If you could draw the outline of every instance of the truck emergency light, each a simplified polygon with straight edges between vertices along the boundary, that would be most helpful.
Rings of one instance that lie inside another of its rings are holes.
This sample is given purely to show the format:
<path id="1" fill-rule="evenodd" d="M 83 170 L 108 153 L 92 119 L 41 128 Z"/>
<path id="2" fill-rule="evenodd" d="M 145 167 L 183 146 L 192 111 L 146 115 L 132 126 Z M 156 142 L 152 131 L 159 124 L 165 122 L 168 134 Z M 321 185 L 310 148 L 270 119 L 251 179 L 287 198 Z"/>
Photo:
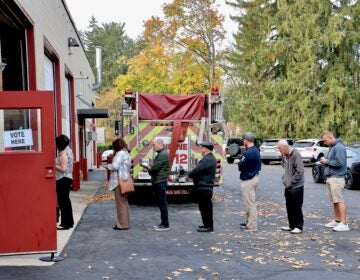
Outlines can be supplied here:
<path id="1" fill-rule="evenodd" d="M 219 88 L 217 86 L 213 86 L 211 89 L 211 95 L 219 96 Z"/>

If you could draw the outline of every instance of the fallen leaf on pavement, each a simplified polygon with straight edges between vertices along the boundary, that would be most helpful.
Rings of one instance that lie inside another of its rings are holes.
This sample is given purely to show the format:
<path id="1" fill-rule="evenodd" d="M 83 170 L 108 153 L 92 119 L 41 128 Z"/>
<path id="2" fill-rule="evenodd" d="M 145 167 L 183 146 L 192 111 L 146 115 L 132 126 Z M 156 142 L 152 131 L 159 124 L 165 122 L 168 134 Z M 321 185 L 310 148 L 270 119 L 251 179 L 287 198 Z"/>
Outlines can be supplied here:
<path id="1" fill-rule="evenodd" d="M 181 271 L 188 272 L 193 272 L 193 269 L 192 269 L 188 267 L 187 268 L 179 269 L 177 270 Z"/>
<path id="2" fill-rule="evenodd" d="M 84 198 L 84 202 L 88 204 L 96 202 L 109 201 L 114 201 L 115 199 L 114 194 L 112 193 L 104 193 L 106 194 L 102 194 L 96 195 L 92 197 L 85 199 Z"/>

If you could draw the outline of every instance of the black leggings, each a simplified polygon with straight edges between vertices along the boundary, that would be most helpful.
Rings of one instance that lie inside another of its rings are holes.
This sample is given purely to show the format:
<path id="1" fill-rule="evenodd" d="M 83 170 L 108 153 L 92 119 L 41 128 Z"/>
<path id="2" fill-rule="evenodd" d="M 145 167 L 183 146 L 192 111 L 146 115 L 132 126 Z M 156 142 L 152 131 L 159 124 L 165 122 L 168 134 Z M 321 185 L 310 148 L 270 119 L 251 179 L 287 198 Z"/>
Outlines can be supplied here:
<path id="1" fill-rule="evenodd" d="M 57 200 L 60 211 L 61 222 L 60 225 L 61 227 L 68 228 L 73 227 L 74 223 L 73 216 L 72 207 L 69 195 L 71 187 L 73 180 L 69 178 L 65 177 L 62 178 L 56 181 Z"/>

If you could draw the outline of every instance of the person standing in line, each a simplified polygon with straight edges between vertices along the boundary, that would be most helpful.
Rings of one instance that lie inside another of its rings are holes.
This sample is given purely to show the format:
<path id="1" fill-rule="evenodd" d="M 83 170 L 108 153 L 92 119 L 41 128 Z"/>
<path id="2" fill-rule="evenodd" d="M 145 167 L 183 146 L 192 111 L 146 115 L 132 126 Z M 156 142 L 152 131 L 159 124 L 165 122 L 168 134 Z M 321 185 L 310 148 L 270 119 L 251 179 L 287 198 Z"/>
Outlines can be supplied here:
<path id="1" fill-rule="evenodd" d="M 303 226 L 304 222 L 302 209 L 304 192 L 304 167 L 303 160 L 300 154 L 297 150 L 290 147 L 288 143 L 285 139 L 278 140 L 277 147 L 282 155 L 282 166 L 285 171 L 285 173 L 282 178 L 282 181 L 285 187 L 284 193 L 289 226 L 285 226 L 281 228 L 284 231 L 289 231 L 293 234 L 300 234 L 303 230 Z"/>
<path id="2" fill-rule="evenodd" d="M 70 141 L 68 137 L 64 134 L 57 136 L 55 140 L 58 153 L 56 160 L 56 183 L 57 201 L 60 212 L 61 221 L 59 227 L 57 227 L 57 230 L 67 230 L 73 227 L 74 223 L 73 215 L 72 206 L 70 198 L 70 191 L 72 187 L 73 177 L 73 153 L 69 146 Z"/>
<path id="3" fill-rule="evenodd" d="M 335 215 L 335 219 L 329 223 L 325 224 L 325 227 L 330 228 L 337 232 L 347 231 L 351 230 L 346 222 L 346 207 L 344 199 L 345 177 L 347 170 L 347 158 L 346 149 L 341 139 L 336 139 L 333 133 L 328 131 L 322 132 L 321 139 L 323 140 L 325 145 L 329 146 L 329 149 L 327 157 L 320 160 L 320 163 L 325 166 L 324 174 L 327 179 L 326 180 L 327 191 L 329 196 L 329 198 L 333 205 Z"/>
<path id="4" fill-rule="evenodd" d="M 246 215 L 245 223 L 240 224 L 242 230 L 249 231 L 257 231 L 257 215 L 258 217 L 256 202 L 256 190 L 258 183 L 259 177 L 259 173 L 261 169 L 261 161 L 259 149 L 254 145 L 255 138 L 252 132 L 247 132 L 243 135 L 243 139 L 246 150 L 240 159 L 238 165 L 238 169 L 240 172 L 241 190 L 242 198 L 244 203 Z"/>
<path id="5" fill-rule="evenodd" d="M 203 224 L 198 227 L 197 232 L 214 232 L 213 221 L 213 205 L 212 203 L 213 189 L 215 182 L 216 164 L 216 160 L 212 152 L 214 145 L 210 142 L 204 142 L 200 144 L 201 148 L 201 153 L 203 157 L 199 162 L 197 167 L 192 170 L 188 175 L 189 178 L 192 178 L 195 186 L 195 194 L 197 199 L 200 212 Z"/>
<path id="6" fill-rule="evenodd" d="M 170 171 L 169 154 L 167 149 L 165 148 L 163 140 L 160 138 L 154 138 L 151 143 L 153 148 L 157 153 L 152 166 L 150 168 L 143 166 L 146 170 L 147 168 L 151 178 L 151 179 L 155 194 L 157 200 L 161 215 L 161 223 L 153 228 L 156 231 L 166 231 L 170 229 L 169 225 L 168 212 L 168 208 L 166 198 L 166 191 L 169 173 Z"/>
<path id="7" fill-rule="evenodd" d="M 128 194 L 122 195 L 119 183 L 119 179 L 123 179 L 125 180 L 130 178 L 131 160 L 128 150 L 126 142 L 122 138 L 118 138 L 112 142 L 112 148 L 114 152 L 112 163 L 108 164 L 107 168 L 111 171 L 109 183 L 109 190 L 113 190 L 115 195 L 115 201 L 117 216 L 116 223 L 113 229 L 116 230 L 128 230 L 130 221 L 129 215 Z"/>

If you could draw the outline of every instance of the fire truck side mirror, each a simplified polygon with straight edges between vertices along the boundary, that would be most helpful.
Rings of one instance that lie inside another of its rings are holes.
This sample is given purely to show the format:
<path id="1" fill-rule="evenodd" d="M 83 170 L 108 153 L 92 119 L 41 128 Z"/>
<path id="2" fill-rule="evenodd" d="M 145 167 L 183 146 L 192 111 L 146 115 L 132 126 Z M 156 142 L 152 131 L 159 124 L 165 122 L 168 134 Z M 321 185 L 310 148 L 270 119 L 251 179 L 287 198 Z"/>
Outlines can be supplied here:
<path id="1" fill-rule="evenodd" d="M 120 120 L 116 120 L 115 123 L 115 134 L 116 136 L 120 135 L 120 131 L 121 127 L 122 124 Z"/>
<path id="2" fill-rule="evenodd" d="M 150 144 L 148 140 L 143 140 L 142 143 L 143 146 L 146 147 L 150 145 L 148 144 Z"/>

